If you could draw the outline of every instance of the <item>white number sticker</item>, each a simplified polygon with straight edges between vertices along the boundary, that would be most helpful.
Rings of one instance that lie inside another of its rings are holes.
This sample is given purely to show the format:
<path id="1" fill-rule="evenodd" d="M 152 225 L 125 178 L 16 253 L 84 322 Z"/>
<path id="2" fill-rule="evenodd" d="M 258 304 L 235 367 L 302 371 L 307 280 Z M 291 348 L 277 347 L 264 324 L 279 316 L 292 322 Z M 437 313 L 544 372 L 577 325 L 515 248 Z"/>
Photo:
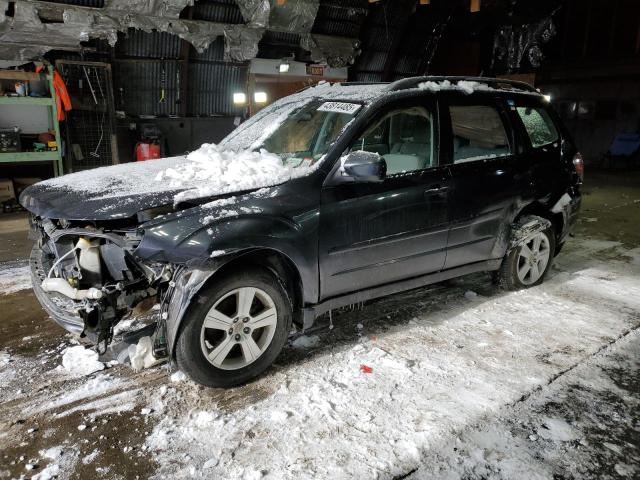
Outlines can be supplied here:
<path id="1" fill-rule="evenodd" d="M 352 115 L 356 113 L 361 107 L 361 105 L 353 103 L 335 102 L 324 102 L 318 109 L 318 111 L 322 111 L 348 114 Z"/>

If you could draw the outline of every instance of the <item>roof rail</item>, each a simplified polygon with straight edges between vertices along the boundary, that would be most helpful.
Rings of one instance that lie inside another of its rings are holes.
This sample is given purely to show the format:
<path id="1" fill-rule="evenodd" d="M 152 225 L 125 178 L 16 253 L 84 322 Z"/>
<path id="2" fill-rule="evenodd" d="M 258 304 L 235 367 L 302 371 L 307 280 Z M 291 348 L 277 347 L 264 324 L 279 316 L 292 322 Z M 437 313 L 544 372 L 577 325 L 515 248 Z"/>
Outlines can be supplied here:
<path id="1" fill-rule="evenodd" d="M 397 91 L 416 87 L 421 83 L 430 81 L 435 82 L 441 82 L 446 80 L 451 82 L 466 81 L 471 81 L 485 84 L 493 88 L 500 89 L 500 85 L 509 85 L 519 90 L 531 92 L 538 92 L 538 90 L 530 84 L 520 81 L 506 79 L 483 77 L 449 76 L 423 76 L 421 77 L 412 77 L 401 79 L 389 84 L 387 91 Z"/>

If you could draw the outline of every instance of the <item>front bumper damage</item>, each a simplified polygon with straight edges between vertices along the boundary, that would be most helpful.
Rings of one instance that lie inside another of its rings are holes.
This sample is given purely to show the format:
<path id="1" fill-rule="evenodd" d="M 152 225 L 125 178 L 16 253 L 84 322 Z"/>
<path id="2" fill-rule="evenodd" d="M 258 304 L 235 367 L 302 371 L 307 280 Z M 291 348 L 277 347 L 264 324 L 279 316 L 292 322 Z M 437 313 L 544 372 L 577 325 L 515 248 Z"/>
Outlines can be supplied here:
<path id="1" fill-rule="evenodd" d="M 112 340 L 114 328 L 121 320 L 149 311 L 166 293 L 175 269 L 172 265 L 146 262 L 134 255 L 142 235 L 134 227 L 110 231 L 96 224 L 81 227 L 65 222 L 46 219 L 32 218 L 32 236 L 37 240 L 30 257 L 31 276 L 34 292 L 42 306 L 55 322 L 70 332 L 97 346 L 98 353 L 104 353 Z"/>
<path id="2" fill-rule="evenodd" d="M 178 333 L 180 323 L 196 294 L 215 271 L 214 262 L 208 265 L 190 266 L 171 264 L 153 264 L 143 265 L 143 260 L 135 256 L 137 246 L 140 240 L 132 241 L 114 233 L 91 229 L 72 227 L 65 228 L 55 225 L 52 221 L 33 219 L 32 224 L 37 241 L 30 255 L 31 276 L 34 293 L 44 309 L 58 325 L 87 342 L 96 345 L 98 352 L 106 358 L 122 360 L 122 354 L 130 344 L 135 343 L 143 335 L 152 337 L 155 357 L 160 358 L 171 355 Z M 136 315 L 137 306 L 145 302 L 161 306 L 152 314 L 153 323 L 137 331 L 128 333 L 111 345 L 113 328 L 123 319 Z M 90 272 L 83 273 L 79 255 L 69 254 L 69 245 L 77 245 L 79 237 L 92 242 L 100 249 L 101 274 L 99 278 L 94 275 L 90 284 L 86 282 Z M 88 288 L 98 291 L 100 295 L 87 295 Z M 65 288 L 50 287 L 69 281 Z M 65 241 L 67 250 L 62 247 Z M 51 282 L 53 276 L 57 282 Z"/>
<path id="3" fill-rule="evenodd" d="M 43 308 L 57 324 L 66 330 L 76 335 L 81 335 L 84 329 L 84 321 L 73 307 L 73 304 L 66 298 L 60 294 L 45 292 L 42 288 L 42 283 L 48 273 L 45 267 L 44 251 L 36 244 L 31 251 L 30 260 L 30 271 L 32 284 L 34 293 Z"/>

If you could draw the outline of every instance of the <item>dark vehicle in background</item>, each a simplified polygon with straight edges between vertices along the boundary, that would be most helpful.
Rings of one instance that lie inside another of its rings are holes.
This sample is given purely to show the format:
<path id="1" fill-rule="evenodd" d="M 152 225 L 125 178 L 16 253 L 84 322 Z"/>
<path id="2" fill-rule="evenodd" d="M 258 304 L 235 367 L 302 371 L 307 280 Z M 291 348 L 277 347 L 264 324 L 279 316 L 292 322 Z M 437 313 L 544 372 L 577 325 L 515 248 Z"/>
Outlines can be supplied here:
<path id="1" fill-rule="evenodd" d="M 174 356 L 180 368 L 196 381 L 209 386 L 234 386 L 263 372 L 280 353 L 294 324 L 307 330 L 318 316 L 333 309 L 475 272 L 491 271 L 501 288 L 517 289 L 539 285 L 566 239 L 579 208 L 583 160 L 548 102 L 528 84 L 485 78 L 420 77 L 376 85 L 348 85 L 311 89 L 299 97 L 288 97 L 267 108 L 222 140 L 221 148 L 265 149 L 295 168 L 304 164 L 305 173 L 266 188 L 174 201 L 176 191 L 130 192 L 108 197 L 73 184 L 73 175 L 33 186 L 23 193 L 21 203 L 32 212 L 32 227 L 38 240 L 31 256 L 34 290 L 43 306 L 59 324 L 104 348 L 112 338 L 113 327 L 141 303 L 161 303 L 153 340 L 156 354 Z M 95 171 L 95 175 L 116 175 L 124 165 Z M 284 120 L 278 125 L 285 104 L 289 106 Z"/>

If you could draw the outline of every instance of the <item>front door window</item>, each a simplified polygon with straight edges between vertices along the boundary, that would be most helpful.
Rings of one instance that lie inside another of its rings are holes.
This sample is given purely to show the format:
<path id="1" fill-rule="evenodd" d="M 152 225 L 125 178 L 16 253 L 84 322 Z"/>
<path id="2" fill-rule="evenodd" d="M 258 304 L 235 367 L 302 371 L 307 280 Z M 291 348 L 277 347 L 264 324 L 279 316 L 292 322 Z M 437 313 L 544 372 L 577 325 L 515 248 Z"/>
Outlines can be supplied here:
<path id="1" fill-rule="evenodd" d="M 383 156 L 387 164 L 387 175 L 403 174 L 432 167 L 436 165 L 433 147 L 433 125 L 431 113 L 425 108 L 418 106 L 391 111 L 375 122 L 353 143 L 351 150 L 361 150 L 375 152 Z"/>

